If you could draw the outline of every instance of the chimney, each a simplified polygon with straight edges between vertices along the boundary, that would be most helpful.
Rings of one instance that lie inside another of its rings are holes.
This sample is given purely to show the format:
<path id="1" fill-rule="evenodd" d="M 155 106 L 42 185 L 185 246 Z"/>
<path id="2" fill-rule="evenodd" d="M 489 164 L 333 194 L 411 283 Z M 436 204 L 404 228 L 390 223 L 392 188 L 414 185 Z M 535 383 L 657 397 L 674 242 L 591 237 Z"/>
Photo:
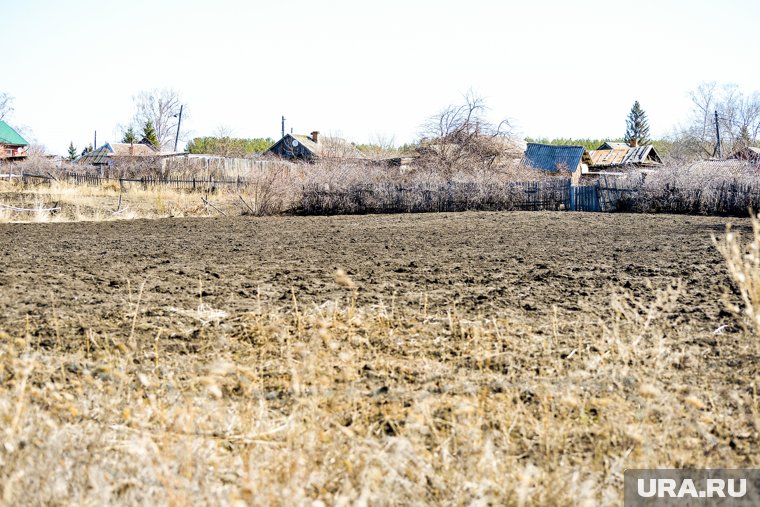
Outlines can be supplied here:
<path id="1" fill-rule="evenodd" d="M 318 131 L 314 131 L 312 132 L 311 133 L 311 139 L 314 141 L 312 142 L 318 143 L 319 136 L 319 132 Z"/>
<path id="2" fill-rule="evenodd" d="M 635 148 L 638 146 L 638 141 L 636 137 L 632 137 L 629 143 L 630 147 Z"/>
<path id="3" fill-rule="evenodd" d="M 134 156 L 134 144 L 132 140 L 130 143 L 129 151 L 129 155 L 131 156 Z"/>

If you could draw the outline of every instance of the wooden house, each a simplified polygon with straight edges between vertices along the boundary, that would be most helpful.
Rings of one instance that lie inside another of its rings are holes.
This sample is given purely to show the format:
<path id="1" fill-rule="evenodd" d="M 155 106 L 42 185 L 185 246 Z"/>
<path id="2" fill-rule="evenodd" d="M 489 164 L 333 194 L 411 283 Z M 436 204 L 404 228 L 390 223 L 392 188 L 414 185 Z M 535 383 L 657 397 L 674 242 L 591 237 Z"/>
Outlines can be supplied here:
<path id="1" fill-rule="evenodd" d="M 106 143 L 95 150 L 86 153 L 77 159 L 79 164 L 98 166 L 111 165 L 114 161 L 122 159 L 133 159 L 151 157 L 155 157 L 160 154 L 149 144 L 141 143 Z"/>
<path id="2" fill-rule="evenodd" d="M 605 142 L 598 148 L 590 152 L 591 159 L 590 172 L 607 172 L 610 170 L 618 170 L 624 168 L 654 168 L 661 165 L 662 161 L 654 146 L 650 145 L 637 145 L 634 140 L 634 144 L 630 145 L 618 142 Z"/>
<path id="3" fill-rule="evenodd" d="M 364 155 L 353 145 L 347 141 L 336 137 L 321 136 L 317 130 L 308 135 L 294 134 L 287 134 L 273 145 L 266 153 L 275 155 L 281 158 L 292 160 L 314 161 L 320 159 L 365 159 Z"/>
<path id="4" fill-rule="evenodd" d="M 760 148 L 747 146 L 737 151 L 728 158 L 732 160 L 741 160 L 750 162 L 756 164 L 760 164 Z"/>
<path id="5" fill-rule="evenodd" d="M 573 185 L 580 184 L 581 175 L 588 172 L 591 159 L 588 151 L 582 146 L 574 146 L 552 145 L 533 143 L 528 143 L 521 164 L 524 166 L 546 171 L 551 172 L 566 172 L 570 174 Z"/>
<path id="6" fill-rule="evenodd" d="M 0 119 L 0 161 L 18 161 L 23 160 L 27 157 L 28 143 L 18 132 Z"/>

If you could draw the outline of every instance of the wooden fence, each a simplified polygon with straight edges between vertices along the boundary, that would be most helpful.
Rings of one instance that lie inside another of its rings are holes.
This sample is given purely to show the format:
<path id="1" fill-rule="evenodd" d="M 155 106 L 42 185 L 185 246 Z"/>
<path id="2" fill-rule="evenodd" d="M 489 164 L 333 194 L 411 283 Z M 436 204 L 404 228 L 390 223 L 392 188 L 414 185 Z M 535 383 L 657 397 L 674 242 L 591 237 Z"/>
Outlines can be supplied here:
<path id="1" fill-rule="evenodd" d="M 355 185 L 337 189 L 316 185 L 307 185 L 303 187 L 299 213 L 310 215 L 426 212 L 446 212 L 476 210 L 491 211 L 514 210 L 560 210 L 565 206 L 570 190 L 569 180 L 495 183 L 453 182 L 437 184 L 405 184 L 387 183 L 367 185 Z"/>
<path id="2" fill-rule="evenodd" d="M 509 194 L 514 195 L 514 205 L 516 209 L 534 211 L 553 210 L 568 209 L 568 198 L 570 191 L 570 179 L 565 180 L 555 180 L 527 182 L 515 182 L 506 184 L 510 190 Z"/>
<path id="3" fill-rule="evenodd" d="M 287 176 L 293 171 L 298 172 L 300 168 L 295 164 L 286 161 L 265 159 L 244 159 L 204 156 L 185 155 L 173 157 L 114 157 L 109 164 L 94 166 L 81 166 L 81 172 L 88 174 L 96 174 L 103 177 L 132 179 L 147 176 L 162 179 L 171 177 L 187 180 L 194 178 L 204 180 L 211 178 L 220 181 L 255 178 L 268 174 L 275 173 Z"/>
<path id="4" fill-rule="evenodd" d="M 23 182 L 40 181 L 48 182 L 53 180 L 60 181 L 75 185 L 99 186 L 112 184 L 124 189 L 130 188 L 135 185 L 144 189 L 159 187 L 165 187 L 187 191 L 214 192 L 221 187 L 240 189 L 249 184 L 249 179 L 239 177 L 232 179 L 218 179 L 211 176 L 204 178 L 163 177 L 145 176 L 137 178 L 115 177 L 108 177 L 95 174 L 69 172 L 57 178 L 52 175 L 46 175 L 27 173 L 22 173 L 21 178 Z"/>

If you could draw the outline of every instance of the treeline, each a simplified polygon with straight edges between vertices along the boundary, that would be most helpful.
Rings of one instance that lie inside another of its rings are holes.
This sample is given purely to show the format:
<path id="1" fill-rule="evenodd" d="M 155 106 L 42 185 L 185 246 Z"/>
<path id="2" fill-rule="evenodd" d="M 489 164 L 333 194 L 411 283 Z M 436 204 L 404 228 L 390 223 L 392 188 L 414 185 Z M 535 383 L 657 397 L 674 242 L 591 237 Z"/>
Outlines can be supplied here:
<path id="1" fill-rule="evenodd" d="M 381 156 L 407 156 L 416 154 L 419 143 L 407 143 L 397 146 L 393 144 L 373 143 L 359 143 L 361 144 L 352 143 L 357 149 L 365 155 L 371 158 L 376 155 Z"/>
<path id="2" fill-rule="evenodd" d="M 624 142 L 623 138 L 613 139 L 569 138 L 556 138 L 552 139 L 544 137 L 542 138 L 534 138 L 526 137 L 524 141 L 531 143 L 549 144 L 553 145 L 572 146 L 582 146 L 590 151 L 595 150 L 605 142 Z"/>
<path id="3" fill-rule="evenodd" d="M 207 136 L 209 137 L 197 137 L 191 140 L 187 146 L 187 151 L 192 154 L 209 154 L 230 157 L 236 157 L 243 158 L 251 155 L 263 153 L 271 147 L 275 142 L 272 138 L 243 138 L 221 137 Z"/>

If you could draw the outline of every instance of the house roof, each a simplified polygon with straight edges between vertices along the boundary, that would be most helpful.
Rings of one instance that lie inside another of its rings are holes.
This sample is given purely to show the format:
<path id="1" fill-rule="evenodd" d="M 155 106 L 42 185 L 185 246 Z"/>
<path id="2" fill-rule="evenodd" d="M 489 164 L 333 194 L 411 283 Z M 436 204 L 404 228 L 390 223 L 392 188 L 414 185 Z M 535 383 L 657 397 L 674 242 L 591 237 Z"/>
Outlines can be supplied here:
<path id="1" fill-rule="evenodd" d="M 132 144 L 128 143 L 107 143 L 92 151 L 81 156 L 78 160 L 81 163 L 95 165 L 106 164 L 111 157 L 141 157 L 156 156 L 157 152 L 152 148 L 144 144 L 136 143 Z"/>
<path id="2" fill-rule="evenodd" d="M 268 151 L 272 151 L 279 143 L 295 140 L 305 149 L 315 156 L 323 158 L 365 158 L 364 154 L 360 151 L 351 143 L 341 138 L 326 136 L 321 136 L 318 138 L 319 142 L 315 142 L 310 135 L 300 134 L 286 134 L 283 138 L 276 142 Z"/>
<path id="3" fill-rule="evenodd" d="M 567 170 L 571 172 L 575 171 L 581 163 L 589 164 L 590 160 L 588 153 L 583 146 L 574 146 L 552 145 L 533 143 L 528 143 L 522 162 L 522 164 L 538 169 L 549 171 Z"/>
<path id="4" fill-rule="evenodd" d="M 606 150 L 624 148 L 628 148 L 629 146 L 627 143 L 623 142 L 613 142 L 607 141 L 609 142 L 604 142 L 602 145 L 597 148 L 597 150 Z"/>
<path id="5" fill-rule="evenodd" d="M 662 161 L 652 145 L 647 145 L 631 147 L 623 143 L 605 143 L 598 149 L 590 152 L 592 162 L 591 166 L 597 167 L 602 166 L 619 166 L 632 164 L 641 165 L 660 164 Z"/>
<path id="6" fill-rule="evenodd" d="M 141 157 L 148 156 L 154 156 L 157 154 L 155 149 L 145 144 L 137 143 L 107 143 L 107 146 L 110 146 L 112 150 L 112 156 L 118 156 L 116 157 L 127 156 Z"/>
<path id="7" fill-rule="evenodd" d="M 299 134 L 291 134 L 290 136 L 298 141 L 307 149 L 313 154 L 318 155 L 321 150 L 319 143 L 314 142 L 309 135 Z"/>
<path id="8" fill-rule="evenodd" d="M 5 121 L 0 120 L 0 144 L 11 145 L 16 145 L 27 146 L 28 142 L 14 129 L 4 122 Z"/>
<path id="9" fill-rule="evenodd" d="M 729 157 L 731 159 L 738 159 L 745 160 L 749 159 L 752 160 L 756 160 L 760 159 L 760 148 L 747 146 L 741 149 L 736 152 Z"/>
<path id="10" fill-rule="evenodd" d="M 717 159 L 709 159 L 694 162 L 687 168 L 690 170 L 706 170 L 712 173 L 735 174 L 744 171 L 750 171 L 755 174 L 757 170 L 753 165 L 753 164 L 744 160 L 730 159 L 725 160 Z"/>
<path id="11" fill-rule="evenodd" d="M 77 159 L 78 162 L 83 164 L 98 165 L 107 163 L 111 152 L 110 152 L 106 144 L 90 152 L 84 154 Z"/>

